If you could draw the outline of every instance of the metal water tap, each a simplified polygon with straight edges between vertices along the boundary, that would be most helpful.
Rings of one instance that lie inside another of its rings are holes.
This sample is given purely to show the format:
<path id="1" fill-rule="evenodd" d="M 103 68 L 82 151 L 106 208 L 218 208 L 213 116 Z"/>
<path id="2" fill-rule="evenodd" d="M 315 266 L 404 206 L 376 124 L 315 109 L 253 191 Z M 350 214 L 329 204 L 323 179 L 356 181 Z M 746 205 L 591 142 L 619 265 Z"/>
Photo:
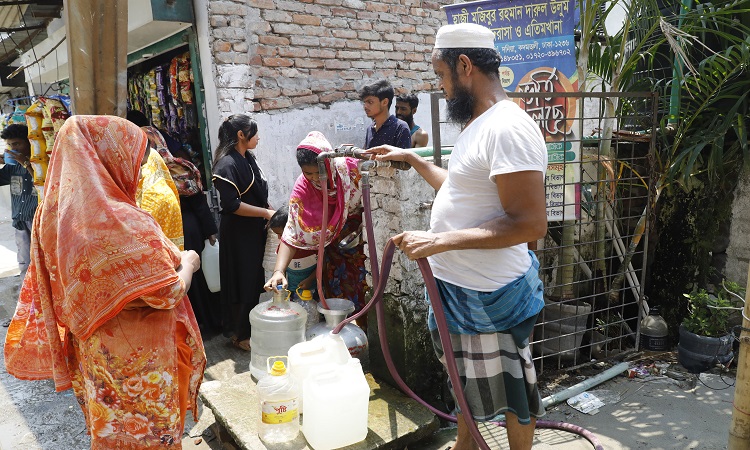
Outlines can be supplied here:
<path id="1" fill-rule="evenodd" d="M 335 153 L 338 153 L 342 156 L 347 156 L 359 159 L 367 160 L 371 160 L 371 155 L 364 153 L 367 151 L 350 144 L 343 144 L 336 148 Z M 399 170 L 408 170 L 412 167 L 410 164 L 404 161 L 377 161 L 377 167 L 392 167 Z"/>
<path id="2" fill-rule="evenodd" d="M 343 144 L 335 149 L 335 152 L 341 154 L 339 155 L 344 156 L 353 157 L 359 159 L 370 159 L 369 155 L 363 154 L 366 151 L 351 144 Z"/>
<path id="3" fill-rule="evenodd" d="M 359 163 L 358 166 L 360 173 L 361 177 L 360 186 L 364 189 L 365 187 L 369 188 L 370 184 L 370 172 L 373 168 L 377 167 L 377 161 L 368 159 Z"/>
<path id="4" fill-rule="evenodd" d="M 368 171 L 375 167 L 392 167 L 399 170 L 409 170 L 412 166 L 404 161 L 379 161 L 371 159 L 371 155 L 365 153 L 365 150 L 350 144 L 342 144 L 334 149 L 333 151 L 320 153 L 316 159 L 318 167 L 321 183 L 326 183 L 328 178 L 328 174 L 326 170 L 325 160 L 338 157 L 351 157 L 365 161 L 360 164 L 360 171 L 367 173 L 368 178 L 369 176 Z M 365 183 L 369 183 L 369 180 L 365 180 Z"/>
<path id="5" fill-rule="evenodd" d="M 334 150 L 330 152 L 322 152 L 316 157 L 316 161 L 318 166 L 319 174 L 320 181 L 323 186 L 327 185 L 328 176 L 325 164 L 325 160 L 339 156 Z"/>

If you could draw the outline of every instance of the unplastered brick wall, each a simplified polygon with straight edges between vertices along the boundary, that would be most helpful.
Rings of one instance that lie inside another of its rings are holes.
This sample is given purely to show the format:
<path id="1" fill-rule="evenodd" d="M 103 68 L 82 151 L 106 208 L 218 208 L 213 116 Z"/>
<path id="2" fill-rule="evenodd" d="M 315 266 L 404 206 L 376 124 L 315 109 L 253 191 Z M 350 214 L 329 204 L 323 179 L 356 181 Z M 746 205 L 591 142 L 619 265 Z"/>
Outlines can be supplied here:
<path id="1" fill-rule="evenodd" d="M 429 62 L 436 30 L 447 21 L 440 7 L 453 1 L 394 0 L 374 1 L 346 0 L 210 0 L 209 5 L 210 40 L 214 62 L 216 85 L 220 101 L 244 102 L 244 111 L 270 112 L 313 105 L 319 106 L 345 99 L 358 99 L 357 91 L 364 85 L 380 79 L 388 79 L 398 92 L 425 92 L 436 88 L 436 79 Z"/>

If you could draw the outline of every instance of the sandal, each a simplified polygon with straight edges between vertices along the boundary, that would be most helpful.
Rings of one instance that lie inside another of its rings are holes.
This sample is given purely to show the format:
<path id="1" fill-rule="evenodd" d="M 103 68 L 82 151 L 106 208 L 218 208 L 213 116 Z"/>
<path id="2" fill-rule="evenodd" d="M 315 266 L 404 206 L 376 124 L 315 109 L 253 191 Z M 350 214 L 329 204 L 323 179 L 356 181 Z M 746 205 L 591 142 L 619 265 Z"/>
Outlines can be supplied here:
<path id="1" fill-rule="evenodd" d="M 250 339 L 239 341 L 234 335 L 231 340 L 232 344 L 232 345 L 241 350 L 246 351 L 251 351 Z"/>

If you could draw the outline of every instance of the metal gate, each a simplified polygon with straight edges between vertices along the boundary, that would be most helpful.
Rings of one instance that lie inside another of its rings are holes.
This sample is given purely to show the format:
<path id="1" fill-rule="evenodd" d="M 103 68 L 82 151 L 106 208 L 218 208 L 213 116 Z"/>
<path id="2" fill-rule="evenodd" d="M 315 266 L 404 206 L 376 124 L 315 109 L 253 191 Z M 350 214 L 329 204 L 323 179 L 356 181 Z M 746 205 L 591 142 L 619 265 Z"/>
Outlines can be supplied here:
<path id="1" fill-rule="evenodd" d="M 639 319 L 648 311 L 643 288 L 647 254 L 649 217 L 654 194 L 653 171 L 655 139 L 650 130 L 656 129 L 657 93 L 509 93 L 540 125 L 543 131 L 549 128 L 550 114 L 542 105 L 551 101 L 575 102 L 575 115 L 562 118 L 571 132 L 549 147 L 550 161 L 546 181 L 548 204 L 548 231 L 545 239 L 539 241 L 535 252 L 541 263 L 540 275 L 545 285 L 545 306 L 532 335 L 533 356 L 539 371 L 577 365 L 596 359 L 602 359 L 639 345 Z M 441 166 L 458 133 L 440 115 L 442 92 L 431 95 L 434 162 Z"/>

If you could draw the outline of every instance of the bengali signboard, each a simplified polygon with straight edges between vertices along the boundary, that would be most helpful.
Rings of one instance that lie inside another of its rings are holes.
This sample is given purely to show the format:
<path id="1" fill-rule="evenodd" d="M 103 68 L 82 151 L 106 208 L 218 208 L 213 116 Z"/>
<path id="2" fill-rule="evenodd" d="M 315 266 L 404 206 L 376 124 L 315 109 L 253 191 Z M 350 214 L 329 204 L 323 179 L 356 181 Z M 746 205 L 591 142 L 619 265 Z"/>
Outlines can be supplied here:
<path id="1" fill-rule="evenodd" d="M 500 78 L 507 91 L 534 93 L 575 92 L 578 88 L 574 33 L 576 4 L 574 0 L 512 0 L 508 1 L 486 0 L 444 6 L 449 23 L 475 23 L 489 28 L 495 35 L 495 47 L 501 53 L 503 62 L 500 68 Z M 578 103 L 575 98 L 535 96 L 529 99 L 517 99 L 518 103 L 539 123 L 547 142 L 549 161 L 546 179 L 547 212 L 548 220 L 576 220 L 580 213 L 580 142 L 575 125 Z"/>

